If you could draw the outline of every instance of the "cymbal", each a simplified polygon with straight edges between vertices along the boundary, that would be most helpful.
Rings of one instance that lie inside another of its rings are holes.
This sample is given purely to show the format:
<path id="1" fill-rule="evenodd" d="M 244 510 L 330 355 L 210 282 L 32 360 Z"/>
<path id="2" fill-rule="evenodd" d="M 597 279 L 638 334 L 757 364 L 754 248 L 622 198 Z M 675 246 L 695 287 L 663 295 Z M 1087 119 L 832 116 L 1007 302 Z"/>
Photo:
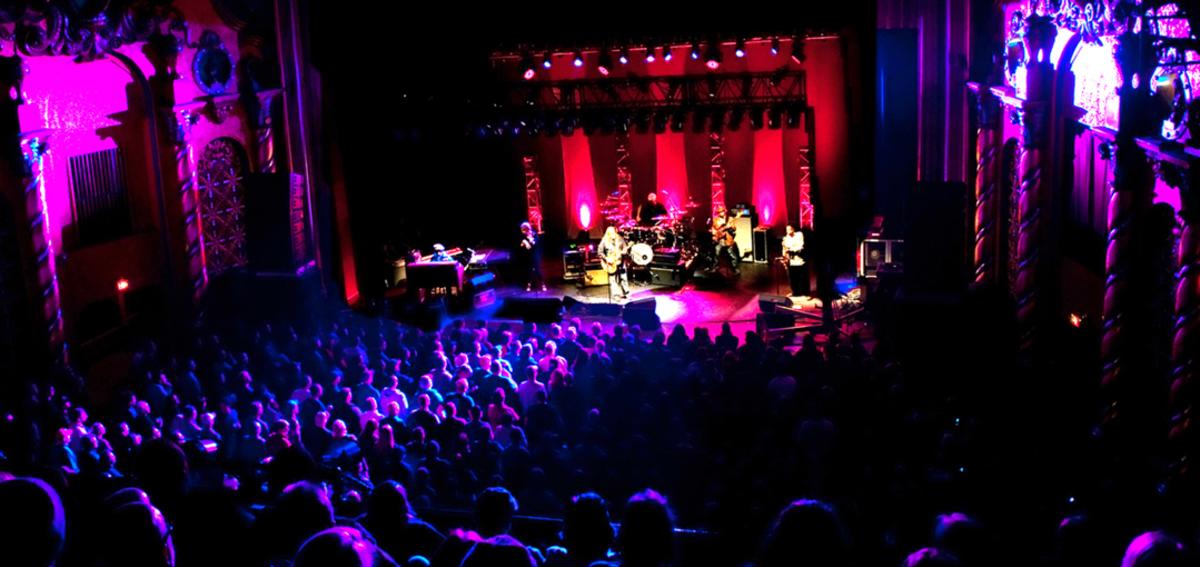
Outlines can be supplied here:
<path id="1" fill-rule="evenodd" d="M 673 218 L 669 215 L 660 215 L 652 218 L 651 220 L 656 221 L 665 221 L 670 220 Z"/>

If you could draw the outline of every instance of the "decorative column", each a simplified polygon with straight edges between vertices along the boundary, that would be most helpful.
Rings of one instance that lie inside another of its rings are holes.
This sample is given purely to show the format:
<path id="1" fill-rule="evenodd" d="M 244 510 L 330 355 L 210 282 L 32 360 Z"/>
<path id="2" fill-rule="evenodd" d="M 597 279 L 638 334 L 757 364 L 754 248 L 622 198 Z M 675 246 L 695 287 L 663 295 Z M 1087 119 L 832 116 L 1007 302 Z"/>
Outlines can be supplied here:
<path id="1" fill-rule="evenodd" d="M 1180 464 L 1196 456 L 1195 448 L 1200 441 L 1195 423 L 1195 396 L 1200 354 L 1200 193 L 1192 179 L 1193 172 L 1189 168 L 1180 187 L 1181 209 L 1178 215 L 1181 231 L 1177 252 L 1177 284 L 1174 300 L 1174 321 L 1172 329 L 1172 378 L 1170 390 L 1171 429 L 1169 433 L 1171 440 L 1181 447 L 1176 456 L 1181 457 Z M 1190 478 L 1194 480 L 1200 471 L 1191 466 Z"/>
<path id="2" fill-rule="evenodd" d="M 254 119 L 255 147 L 257 155 L 256 165 L 258 173 L 273 173 L 277 171 L 274 140 L 275 132 L 273 126 L 273 108 L 275 99 L 282 91 L 277 89 L 255 92 L 256 101 L 256 110 Z"/>
<path id="3" fill-rule="evenodd" d="M 1012 290 L 1016 302 L 1019 349 L 1025 358 L 1036 355 L 1040 345 L 1048 283 L 1046 262 L 1042 259 L 1044 211 L 1048 195 L 1046 166 L 1045 162 L 1049 152 L 1048 102 L 1051 98 L 1053 71 L 1050 54 L 1057 29 L 1049 17 L 1032 14 L 1026 18 L 1023 37 L 1026 59 L 1026 79 L 1025 98 L 1018 111 L 1022 132 L 1022 152 L 1017 166 L 1018 178 L 1016 197 L 1017 216 L 1014 220 L 1017 236 L 1015 255 L 1016 264 Z"/>
<path id="4" fill-rule="evenodd" d="M 195 159 L 195 150 L 190 139 L 191 128 L 197 123 L 203 110 L 203 103 L 176 106 L 167 118 L 170 126 L 178 193 L 184 221 L 185 247 L 187 263 L 187 272 L 194 300 L 200 298 L 208 282 L 203 236 L 203 224 L 201 216 L 200 199 L 196 182 Z"/>
<path id="5" fill-rule="evenodd" d="M 1138 144 L 1137 137 L 1152 134 L 1150 110 L 1152 102 L 1148 78 L 1157 64 L 1157 56 L 1147 37 L 1128 33 L 1120 37 L 1116 49 L 1116 59 L 1122 78 L 1118 131 L 1115 137 L 1113 180 L 1110 186 L 1107 213 L 1108 226 L 1101 344 L 1102 382 L 1109 405 L 1103 421 L 1107 429 L 1119 438 L 1132 444 L 1142 430 L 1149 427 L 1153 409 L 1138 402 L 1151 397 L 1142 394 L 1160 378 L 1150 375 L 1148 313 L 1152 264 L 1147 256 L 1141 225 L 1146 212 L 1152 204 L 1155 183 L 1153 171 L 1145 152 Z M 1136 88 L 1133 83 L 1135 75 L 1142 78 Z"/>
<path id="6" fill-rule="evenodd" d="M 22 177 L 23 195 L 23 207 L 28 224 L 31 247 L 30 256 L 33 260 L 35 290 L 41 304 L 35 300 L 34 305 L 38 307 L 39 320 L 43 323 L 51 354 L 56 358 L 65 355 L 65 344 L 55 257 L 58 252 L 54 243 L 47 206 L 44 167 L 44 156 L 48 150 L 49 130 L 40 130 L 22 134 L 20 140 L 24 169 Z"/>
<path id="7" fill-rule="evenodd" d="M 998 100 L 987 86 L 972 82 L 969 87 L 977 97 L 975 175 L 975 200 L 974 221 L 975 235 L 974 258 L 974 280 L 976 284 L 996 284 L 999 263 L 1006 260 L 998 257 L 999 239 L 1008 236 L 998 234 L 999 204 L 1000 145 L 999 126 L 1000 106 Z"/>

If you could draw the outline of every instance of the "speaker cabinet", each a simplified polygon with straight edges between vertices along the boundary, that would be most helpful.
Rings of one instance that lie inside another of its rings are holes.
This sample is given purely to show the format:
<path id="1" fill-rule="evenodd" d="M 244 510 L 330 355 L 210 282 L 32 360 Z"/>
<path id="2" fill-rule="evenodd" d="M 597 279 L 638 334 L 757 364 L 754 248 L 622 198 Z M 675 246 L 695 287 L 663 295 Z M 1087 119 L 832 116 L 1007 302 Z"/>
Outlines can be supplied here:
<path id="1" fill-rule="evenodd" d="M 653 266 L 650 268 L 651 282 L 654 285 L 672 287 L 679 287 L 683 284 L 679 269 L 674 267 L 657 267 Z"/>
<path id="2" fill-rule="evenodd" d="M 752 255 L 754 263 L 767 263 L 769 259 L 770 233 L 769 227 L 758 227 L 753 232 L 753 244 Z"/>
<path id="3" fill-rule="evenodd" d="M 760 294 L 758 298 L 759 307 L 762 313 L 775 313 L 777 306 L 791 307 L 793 305 L 789 297 L 769 294 Z"/>
<path id="4" fill-rule="evenodd" d="M 643 330 L 653 331 L 658 330 L 661 326 L 661 321 L 656 313 L 656 300 L 652 297 L 631 302 L 624 306 L 622 317 L 624 322 L 629 325 L 636 325 Z"/>

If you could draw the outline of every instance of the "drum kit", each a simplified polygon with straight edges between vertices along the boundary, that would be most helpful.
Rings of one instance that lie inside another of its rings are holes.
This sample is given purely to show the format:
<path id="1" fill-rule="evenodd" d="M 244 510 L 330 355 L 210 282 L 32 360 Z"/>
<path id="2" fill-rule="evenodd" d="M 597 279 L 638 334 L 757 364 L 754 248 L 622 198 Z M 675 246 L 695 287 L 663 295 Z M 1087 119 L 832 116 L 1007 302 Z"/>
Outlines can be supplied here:
<path id="1" fill-rule="evenodd" d="M 602 205 L 601 210 L 610 225 L 615 226 L 623 238 L 630 244 L 629 253 L 630 260 L 635 267 L 648 267 L 654 260 L 656 251 L 665 251 L 677 252 L 684 258 L 695 255 L 697 247 L 693 218 L 693 211 L 701 207 L 698 203 L 690 201 L 680 207 L 672 207 L 670 214 L 654 217 L 652 226 L 642 226 L 630 213 L 630 207 L 616 204 L 617 197 L 615 194 Z"/>

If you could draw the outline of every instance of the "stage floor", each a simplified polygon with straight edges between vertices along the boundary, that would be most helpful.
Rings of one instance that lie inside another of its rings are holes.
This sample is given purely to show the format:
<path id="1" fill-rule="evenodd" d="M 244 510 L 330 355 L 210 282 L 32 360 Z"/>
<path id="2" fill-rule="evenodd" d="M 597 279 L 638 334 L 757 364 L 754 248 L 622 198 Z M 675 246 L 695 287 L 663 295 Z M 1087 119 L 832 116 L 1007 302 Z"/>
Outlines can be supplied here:
<path id="1" fill-rule="evenodd" d="M 655 298 L 656 312 L 667 332 L 677 324 L 683 324 L 691 334 L 696 327 L 706 327 L 713 334 L 719 333 L 722 324 L 729 321 L 733 332 L 739 336 L 755 329 L 756 317 L 759 311 L 759 294 L 786 295 L 789 290 L 784 269 L 771 264 L 742 263 L 740 276 L 723 279 L 709 279 L 698 282 L 690 282 L 681 287 L 662 287 L 631 281 L 629 299 L 610 301 L 608 285 L 579 287 L 573 282 L 549 282 L 546 292 L 527 292 L 522 289 L 507 287 L 498 290 L 497 310 L 506 298 L 570 298 L 585 304 L 613 304 L 622 305 L 648 298 Z M 820 312 L 820 300 L 808 298 L 791 298 L 795 307 Z M 585 322 L 599 320 L 604 323 L 616 323 L 620 317 L 583 316 Z M 493 317 L 479 312 L 478 317 Z"/>

